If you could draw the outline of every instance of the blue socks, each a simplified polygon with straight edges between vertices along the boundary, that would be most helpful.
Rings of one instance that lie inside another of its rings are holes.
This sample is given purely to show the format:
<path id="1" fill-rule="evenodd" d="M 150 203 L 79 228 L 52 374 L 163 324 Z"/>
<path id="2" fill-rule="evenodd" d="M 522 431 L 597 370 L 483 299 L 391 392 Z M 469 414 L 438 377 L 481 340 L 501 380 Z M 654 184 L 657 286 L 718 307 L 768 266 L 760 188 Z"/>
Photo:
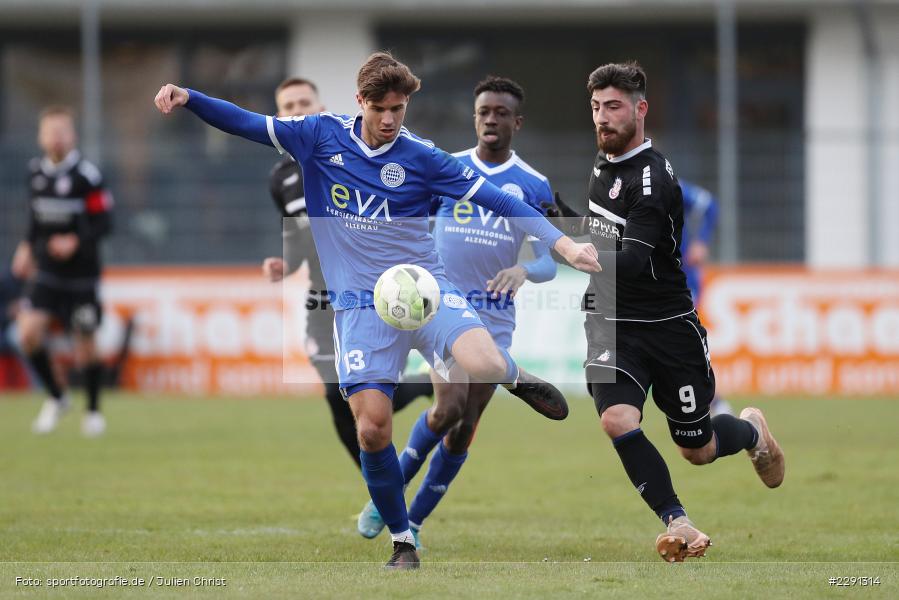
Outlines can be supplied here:
<path id="1" fill-rule="evenodd" d="M 408 484 L 418 472 L 433 448 L 437 445 L 437 450 L 431 461 L 425 478 L 410 507 L 409 520 L 420 527 L 426 517 L 430 515 L 443 496 L 448 486 L 457 475 L 468 454 L 456 455 L 450 453 L 441 441 L 442 435 L 431 431 L 427 424 L 427 409 L 420 416 L 413 427 L 406 447 L 399 459 L 399 463 L 404 482 Z"/>
<path id="2" fill-rule="evenodd" d="M 389 529 L 393 533 L 402 533 L 409 529 L 408 518 L 403 490 L 404 490 L 404 481 L 393 443 L 378 452 L 367 452 L 362 450 L 360 454 L 362 473 L 374 504 Z"/>
<path id="3" fill-rule="evenodd" d="M 443 435 L 431 431 L 427 424 L 427 418 L 428 410 L 424 410 L 412 428 L 407 445 L 399 459 L 399 463 L 401 468 L 404 484 L 408 484 L 418 472 L 430 452 L 438 443 Z"/>
<path id="4" fill-rule="evenodd" d="M 408 517 L 410 522 L 420 526 L 436 507 L 446 492 L 449 485 L 457 475 L 468 455 L 467 452 L 461 455 L 451 454 L 443 443 L 441 443 L 432 459 L 427 473 L 418 491 L 411 504 Z"/>

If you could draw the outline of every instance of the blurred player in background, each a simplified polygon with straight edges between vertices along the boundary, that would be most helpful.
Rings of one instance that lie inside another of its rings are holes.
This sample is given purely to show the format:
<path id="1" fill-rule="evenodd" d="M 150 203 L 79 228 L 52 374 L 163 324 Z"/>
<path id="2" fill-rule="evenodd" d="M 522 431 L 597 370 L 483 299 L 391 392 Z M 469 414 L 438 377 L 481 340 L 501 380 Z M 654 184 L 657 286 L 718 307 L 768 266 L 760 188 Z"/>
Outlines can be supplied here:
<path id="1" fill-rule="evenodd" d="M 536 259 L 522 263 L 518 262 L 521 247 L 527 236 L 516 225 L 501 217 L 479 218 L 484 212 L 467 201 L 440 197 L 434 234 L 438 251 L 445 265 L 448 278 L 465 292 L 495 342 L 506 350 L 510 349 L 515 323 L 515 309 L 512 298 L 525 281 L 542 282 L 551 280 L 556 275 L 556 265 L 546 245 L 538 241 L 531 242 Z M 432 370 L 437 401 L 415 422 L 400 462 L 406 486 L 410 483 L 432 450 L 437 447 L 426 474 L 409 508 L 410 527 L 420 548 L 419 531 L 424 521 L 436 507 L 466 460 L 477 424 L 496 388 L 493 384 L 468 382 L 464 373 L 453 374 L 449 383 Z M 538 209 L 545 202 L 551 202 L 552 194 L 548 180 L 522 160 L 511 148 L 514 134 L 522 127 L 524 92 L 520 85 L 509 79 L 490 76 L 474 88 L 474 119 L 477 147 L 453 154 L 464 164 L 498 187 Z M 358 519 L 358 530 L 363 537 L 374 538 L 385 526 L 373 503 L 369 502 Z"/>
<path id="2" fill-rule="evenodd" d="M 602 272 L 593 276 L 584 298 L 588 344 L 587 378 L 604 431 L 608 434 L 633 485 L 668 529 L 656 539 L 656 549 L 664 560 L 673 562 L 704 555 L 712 541 L 692 524 L 674 490 L 666 462 L 640 428 L 647 392 L 652 386 L 653 400 L 667 417 L 671 436 L 685 459 L 699 466 L 746 449 L 762 482 L 771 488 L 781 485 L 785 470 L 784 457 L 759 409 L 744 408 L 739 419 L 731 415 L 710 416 L 710 404 L 715 392 L 715 379 L 709 357 L 705 330 L 699 322 L 681 266 L 681 241 L 684 213 L 681 190 L 671 164 L 644 135 L 646 75 L 636 63 L 604 65 L 589 75 L 588 87 L 599 151 L 590 178 L 586 218 L 566 220 L 569 233 L 589 233 L 598 250 Z M 551 214 L 575 215 L 576 211 L 562 205 Z M 609 368 L 615 379 L 608 380 Z"/>
<path id="3" fill-rule="evenodd" d="M 25 366 L 21 363 L 15 327 L 15 321 L 23 304 L 24 280 L 14 275 L 10 266 L 4 266 L 0 273 L 0 389 L 7 387 L 14 387 L 18 384 L 28 385 L 28 374 Z"/>
<path id="4" fill-rule="evenodd" d="M 270 193 L 282 217 L 282 227 L 284 257 L 270 257 L 265 259 L 262 266 L 264 274 L 270 281 L 277 282 L 298 269 L 305 262 L 308 270 L 309 290 L 306 301 L 307 315 L 306 348 L 310 361 L 320 376 L 325 387 L 325 395 L 338 436 L 357 466 L 361 469 L 360 449 L 354 420 L 348 404 L 341 395 L 334 363 L 335 355 L 333 336 L 334 313 L 329 304 L 323 275 L 310 228 L 303 184 L 303 173 L 299 164 L 288 155 L 276 164 L 270 174 Z M 276 88 L 275 95 L 278 117 L 295 117 L 317 114 L 324 110 L 314 83 L 306 79 L 295 77 L 286 79 Z M 433 394 L 430 382 L 405 382 L 398 387 L 393 399 L 394 410 L 399 410 L 419 396 Z"/>
<path id="5" fill-rule="evenodd" d="M 681 243 L 682 265 L 695 307 L 700 307 L 704 267 L 710 255 L 710 244 L 718 222 L 718 202 L 709 190 L 679 178 L 679 184 L 682 191 L 684 211 L 684 225 Z M 729 403 L 716 393 L 711 405 L 711 416 L 721 414 L 734 414 Z"/>
<path id="6" fill-rule="evenodd" d="M 699 307 L 702 279 L 702 270 L 710 255 L 710 243 L 718 223 L 718 205 L 716 199 L 709 190 L 683 180 L 679 179 L 683 199 L 684 225 L 681 243 L 681 251 L 683 258 L 683 269 L 695 305 Z"/>
<path id="7" fill-rule="evenodd" d="M 71 404 L 63 383 L 55 377 L 45 342 L 51 322 L 55 317 L 73 337 L 75 364 L 82 370 L 87 399 L 87 411 L 82 421 L 82 433 L 90 438 L 105 432 L 106 422 L 100 411 L 99 398 L 103 369 L 97 354 L 95 332 L 101 323 L 102 309 L 98 293 L 101 271 L 100 240 L 110 232 L 112 199 L 97 168 L 82 157 L 77 149 L 74 115 L 70 108 L 58 106 L 45 109 L 40 115 L 38 141 L 44 156 L 29 163 L 30 221 L 26 238 L 17 247 L 12 264 L 14 275 L 30 280 L 26 304 L 16 320 L 22 350 L 49 395 L 33 425 L 33 432 L 43 434 L 53 430 Z"/>
<path id="8" fill-rule="evenodd" d="M 356 419 L 362 458 L 362 473 L 375 504 L 391 532 L 394 549 L 386 567 L 412 569 L 420 566 L 403 496 L 404 479 L 392 440 L 392 396 L 411 347 L 417 349 L 431 365 L 444 371 L 455 362 L 475 380 L 504 383 L 512 393 L 549 418 L 564 419 L 569 411 L 564 396 L 553 386 L 519 368 L 508 352 L 494 343 L 472 307 L 448 279 L 429 232 L 427 218 L 432 196 L 441 195 L 474 201 L 498 215 L 517 218 L 527 232 L 547 243 L 571 264 L 585 270 L 598 270 L 593 244 L 579 244 L 557 231 L 537 210 L 477 176 L 472 169 L 402 127 L 409 99 L 421 85 L 409 68 L 386 53 L 374 53 L 357 72 L 357 101 L 362 111 L 354 117 L 327 113 L 283 120 L 252 113 L 229 103 L 170 84 L 163 85 L 154 99 L 159 110 L 165 114 L 182 105 L 221 130 L 285 151 L 301 162 L 304 171 L 307 208 L 326 283 L 335 300 L 335 346 L 338 352 L 338 378 Z M 429 323 L 416 331 L 399 331 L 384 323 L 373 309 L 375 282 L 384 271 L 400 263 L 414 263 L 431 272 L 442 289 L 442 306 Z"/>

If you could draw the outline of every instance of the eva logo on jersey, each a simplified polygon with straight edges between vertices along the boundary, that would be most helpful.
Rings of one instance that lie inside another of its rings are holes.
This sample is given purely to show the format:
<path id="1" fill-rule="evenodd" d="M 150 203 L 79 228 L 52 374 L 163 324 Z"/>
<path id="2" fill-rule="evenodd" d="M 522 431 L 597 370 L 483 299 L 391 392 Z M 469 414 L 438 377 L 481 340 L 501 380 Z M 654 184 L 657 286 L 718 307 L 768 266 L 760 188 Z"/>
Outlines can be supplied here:
<path id="1" fill-rule="evenodd" d="M 351 194 L 350 188 L 341 184 L 334 184 L 331 188 L 331 201 L 334 206 L 341 210 L 347 210 L 353 200 L 354 201 L 357 215 L 371 219 L 376 219 L 380 217 L 388 222 L 392 221 L 389 210 L 389 203 L 386 197 L 379 202 L 376 194 L 370 194 L 363 200 L 363 192 L 357 189 L 353 189 Z"/>
<path id="2" fill-rule="evenodd" d="M 467 201 L 457 201 L 453 207 L 453 219 L 460 225 L 468 225 L 473 219 L 472 215 L 475 213 L 475 206 L 476 206 L 480 225 L 484 228 L 497 229 L 502 225 L 507 233 L 511 231 L 508 219 L 500 215 L 495 215 L 491 209 L 486 209 L 480 205 L 475 205 Z"/>

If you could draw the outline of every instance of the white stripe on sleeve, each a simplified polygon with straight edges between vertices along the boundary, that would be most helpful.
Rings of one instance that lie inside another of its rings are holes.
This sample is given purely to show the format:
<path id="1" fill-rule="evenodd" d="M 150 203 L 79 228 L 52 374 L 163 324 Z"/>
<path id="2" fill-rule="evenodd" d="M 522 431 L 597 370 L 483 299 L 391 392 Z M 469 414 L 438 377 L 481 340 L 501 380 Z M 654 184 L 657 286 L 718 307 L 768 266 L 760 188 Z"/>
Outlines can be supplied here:
<path id="1" fill-rule="evenodd" d="M 277 138 L 274 129 L 274 124 L 272 116 L 266 116 L 266 122 L 267 130 L 274 147 L 278 150 L 279 154 L 284 154 L 285 150 L 284 149 Z"/>
<path id="2" fill-rule="evenodd" d="M 485 181 L 484 177 L 482 175 L 472 186 L 469 190 L 463 197 L 459 199 L 459 202 L 463 202 L 469 200 L 478 190 L 482 186 Z"/>

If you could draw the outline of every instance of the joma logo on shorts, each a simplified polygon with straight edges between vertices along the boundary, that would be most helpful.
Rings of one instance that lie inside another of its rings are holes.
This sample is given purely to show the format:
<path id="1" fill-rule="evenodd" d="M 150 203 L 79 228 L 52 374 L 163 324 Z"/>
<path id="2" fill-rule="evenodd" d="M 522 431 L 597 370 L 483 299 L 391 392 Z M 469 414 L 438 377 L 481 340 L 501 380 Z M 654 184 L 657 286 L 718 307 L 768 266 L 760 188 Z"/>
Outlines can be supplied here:
<path id="1" fill-rule="evenodd" d="M 675 435 L 687 437 L 697 437 L 703 434 L 701 429 L 693 430 L 681 430 L 677 429 L 679 430 L 675 430 Z"/>

